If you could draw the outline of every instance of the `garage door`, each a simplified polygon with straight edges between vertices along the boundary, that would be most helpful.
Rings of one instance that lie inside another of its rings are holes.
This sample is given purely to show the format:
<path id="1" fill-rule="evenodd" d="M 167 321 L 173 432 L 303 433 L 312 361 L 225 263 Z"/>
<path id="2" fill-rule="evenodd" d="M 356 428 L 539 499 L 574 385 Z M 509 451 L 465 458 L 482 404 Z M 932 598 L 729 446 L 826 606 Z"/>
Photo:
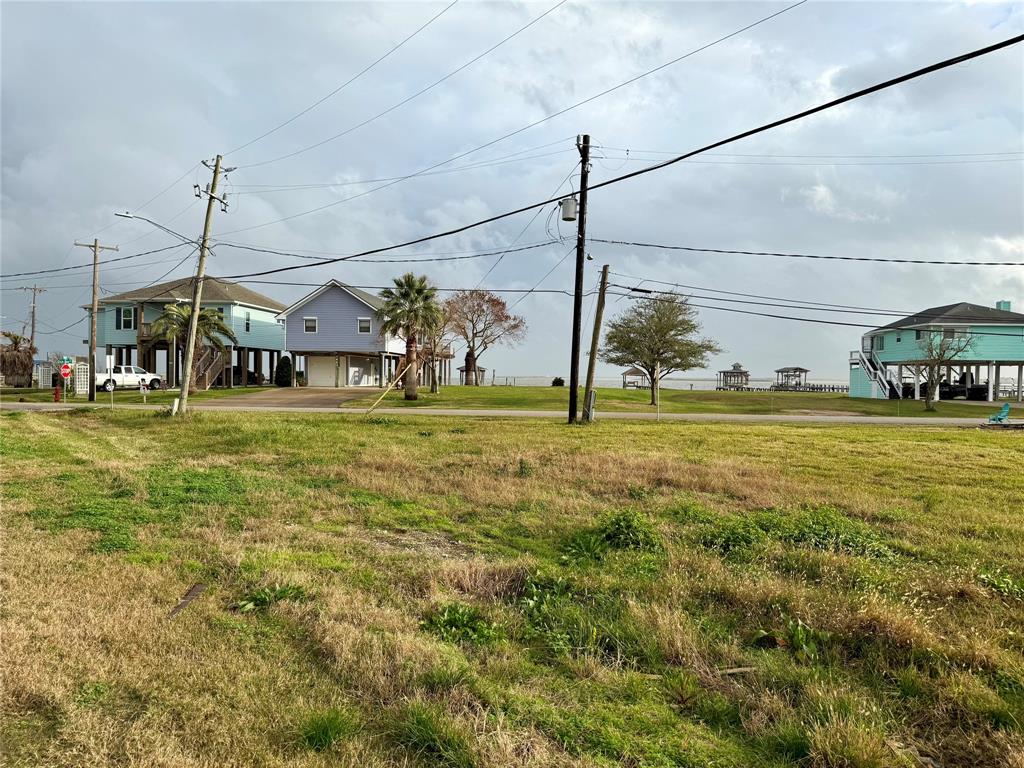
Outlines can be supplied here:
<path id="1" fill-rule="evenodd" d="M 307 365 L 308 385 L 318 387 L 336 387 L 336 374 L 337 358 L 333 356 L 309 356 Z"/>

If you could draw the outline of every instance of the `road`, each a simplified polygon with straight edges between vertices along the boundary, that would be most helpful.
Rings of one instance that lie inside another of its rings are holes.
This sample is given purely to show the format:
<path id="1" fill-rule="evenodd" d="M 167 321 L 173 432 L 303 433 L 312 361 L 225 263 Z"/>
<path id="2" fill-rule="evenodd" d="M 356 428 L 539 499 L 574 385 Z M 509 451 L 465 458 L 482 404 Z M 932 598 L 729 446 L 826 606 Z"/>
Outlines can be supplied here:
<path id="1" fill-rule="evenodd" d="M 672 413 L 660 415 L 660 420 L 667 422 L 704 422 L 861 425 L 980 427 L 984 418 L 870 416 L 811 414 L 783 414 Z M 373 413 L 379 415 L 417 417 L 525 418 L 566 419 L 565 411 L 505 409 L 390 408 L 378 408 Z M 206 412 L 227 412 L 252 411 L 307 413 L 328 413 L 348 415 L 364 415 L 368 409 L 301 405 L 208 401 L 190 405 L 190 410 Z M 41 411 L 60 411 L 86 407 L 105 408 L 104 404 L 23 403 L 6 401 L 0 404 L 0 410 Z M 656 421 L 657 414 L 637 412 L 608 412 L 598 414 L 598 419 L 606 421 L 621 420 Z M 117 405 L 118 410 L 166 410 L 166 405 L 134 405 Z"/>

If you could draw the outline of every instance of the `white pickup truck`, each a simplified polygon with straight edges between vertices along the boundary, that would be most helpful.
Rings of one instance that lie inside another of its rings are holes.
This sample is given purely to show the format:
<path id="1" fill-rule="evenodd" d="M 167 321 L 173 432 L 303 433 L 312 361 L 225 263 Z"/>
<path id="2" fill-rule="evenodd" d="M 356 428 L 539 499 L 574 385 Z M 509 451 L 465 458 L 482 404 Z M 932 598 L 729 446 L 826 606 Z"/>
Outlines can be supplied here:
<path id="1" fill-rule="evenodd" d="M 161 387 L 161 379 L 159 375 L 147 372 L 142 368 L 135 366 L 115 366 L 109 371 L 96 372 L 96 387 L 109 392 L 117 388 L 138 388 L 142 383 L 151 389 L 155 389 Z"/>

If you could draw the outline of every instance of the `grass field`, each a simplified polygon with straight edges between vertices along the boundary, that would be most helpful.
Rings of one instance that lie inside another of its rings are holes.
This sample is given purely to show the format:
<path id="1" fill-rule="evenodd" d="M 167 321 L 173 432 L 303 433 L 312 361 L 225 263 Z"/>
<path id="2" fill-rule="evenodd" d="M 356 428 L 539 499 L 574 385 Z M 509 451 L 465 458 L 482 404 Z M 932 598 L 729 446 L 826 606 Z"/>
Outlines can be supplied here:
<path id="1" fill-rule="evenodd" d="M 53 402 L 53 389 L 3 388 L 0 392 L 0 399 L 5 401 L 46 402 Z M 276 387 L 265 387 L 251 386 L 244 388 L 238 387 L 230 389 L 215 389 L 193 392 L 190 396 L 189 401 L 213 400 L 274 389 Z M 119 404 L 140 404 L 144 402 L 143 397 L 137 389 L 119 389 L 114 392 L 115 406 Z M 145 399 L 146 404 L 169 404 L 180 395 L 178 390 L 149 391 Z M 74 395 L 68 392 L 67 403 L 88 404 L 87 395 Z M 100 390 L 97 394 L 97 401 L 101 404 L 110 404 L 110 393 Z"/>
<path id="2" fill-rule="evenodd" d="M 661 392 L 661 409 L 667 413 L 736 413 L 759 414 L 839 413 L 859 415 L 973 417 L 982 418 L 998 409 L 998 405 L 980 405 L 954 401 L 938 403 L 934 412 L 925 411 L 923 402 L 861 399 L 832 393 L 691 391 L 666 389 Z M 568 409 L 568 390 L 563 387 L 473 387 L 451 386 L 432 396 L 426 388 L 421 389 L 419 400 L 404 401 L 401 392 L 391 392 L 382 404 L 388 407 L 490 408 L 504 408 L 551 410 Z M 655 407 L 649 405 L 649 392 L 616 388 L 598 388 L 597 393 L 597 411 L 656 411 Z M 346 402 L 343 407 L 368 407 L 380 396 L 379 391 L 359 399 Z M 1024 408 L 1014 403 L 1011 414 L 1016 418 L 1024 418 Z"/>
<path id="3" fill-rule="evenodd" d="M 194 413 L 185 425 L 151 412 L 77 412 L 0 414 L 3 480 L 2 740 L 5 764 L 15 766 L 601 766 L 921 766 L 1024 766 L 1024 441 L 1016 434 L 960 429 L 606 422 L 584 428 L 539 421 L 266 414 Z M 170 610 L 197 582 L 206 588 L 172 619 Z"/>

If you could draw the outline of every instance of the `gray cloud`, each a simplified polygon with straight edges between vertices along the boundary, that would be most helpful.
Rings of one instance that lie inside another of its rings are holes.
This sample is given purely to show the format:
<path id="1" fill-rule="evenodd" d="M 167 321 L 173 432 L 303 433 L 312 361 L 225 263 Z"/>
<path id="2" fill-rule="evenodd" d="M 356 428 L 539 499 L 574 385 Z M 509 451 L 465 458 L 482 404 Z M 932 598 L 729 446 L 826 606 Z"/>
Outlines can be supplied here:
<path id="1" fill-rule="evenodd" d="M 330 91 L 441 8 L 424 3 L 75 3 L 2 4 L 2 256 L 4 273 L 86 262 L 86 251 L 69 247 L 115 221 L 111 213 L 139 205 L 200 160 L 248 141 Z M 682 151 L 931 62 L 1021 32 L 1021 5 L 910 3 L 809 3 L 639 82 L 459 162 L 469 164 L 564 138 L 561 155 L 415 179 L 284 223 L 221 236 L 229 240 L 279 248 L 347 252 L 402 241 L 548 196 L 577 159 L 569 137 L 588 131 L 604 147 Z M 371 116 L 437 79 L 551 6 L 533 3 L 461 3 L 364 78 L 287 127 L 227 159 L 243 167 L 230 175 L 231 213 L 216 216 L 215 232 L 231 232 L 343 199 L 363 189 L 352 186 L 258 194 L 248 184 L 301 184 L 403 175 L 472 148 L 742 26 L 779 6 L 756 3 L 572 3 L 436 89 L 365 128 L 293 159 L 259 167 L 244 167 L 321 140 Z M 1021 162 L 932 165 L 756 165 L 753 158 L 716 157 L 683 164 L 592 194 L 590 230 L 597 237 L 729 248 L 928 258 L 1024 258 L 1024 185 Z M 1014 48 L 738 144 L 722 152 L 784 155 L 997 152 L 1022 148 L 1022 53 Z M 911 310 L 957 300 L 1024 302 L 1022 270 L 873 265 L 659 252 L 593 244 L 587 286 L 606 260 L 619 272 L 729 290 Z M 728 350 L 711 367 L 738 360 L 757 373 L 799 362 L 819 376 L 845 377 L 846 351 L 855 347 L 861 331 L 701 310 L 705 330 Z M 542 295 L 520 303 L 532 330 L 525 346 L 488 354 L 499 375 L 565 373 L 571 307 L 568 299 Z M 88 294 L 87 273 L 42 277 L 41 319 L 53 329 L 75 321 Z M 567 246 L 508 255 L 486 280 L 494 287 L 530 287 L 567 252 Z M 208 177 L 195 170 L 145 212 L 191 236 L 201 228 L 202 206 L 192 206 L 191 185 Z M 530 214 L 424 246 L 423 251 L 485 250 L 512 241 Z M 284 279 L 312 282 L 334 277 L 354 284 L 381 285 L 397 271 L 393 265 L 350 263 L 289 273 Z M 215 274 L 233 274 L 296 261 L 219 247 L 209 269 Z M 474 286 L 494 261 L 425 264 L 423 270 L 441 286 Z M 121 222 L 99 235 L 130 253 L 169 242 L 140 222 Z M 178 259 L 148 266 L 114 265 L 104 271 L 104 286 L 113 291 L 152 281 Z M 605 148 L 591 175 L 596 182 L 641 164 Z M 84 324 L 65 334 L 41 337 L 44 351 L 81 352 Z M 19 327 L 27 303 L 21 292 L 3 291 L 4 327 Z M 567 289 L 572 279 L 571 257 L 544 284 Z M 288 302 L 305 288 L 261 286 L 269 294 Z M 546 211 L 520 242 L 543 240 Z"/>

